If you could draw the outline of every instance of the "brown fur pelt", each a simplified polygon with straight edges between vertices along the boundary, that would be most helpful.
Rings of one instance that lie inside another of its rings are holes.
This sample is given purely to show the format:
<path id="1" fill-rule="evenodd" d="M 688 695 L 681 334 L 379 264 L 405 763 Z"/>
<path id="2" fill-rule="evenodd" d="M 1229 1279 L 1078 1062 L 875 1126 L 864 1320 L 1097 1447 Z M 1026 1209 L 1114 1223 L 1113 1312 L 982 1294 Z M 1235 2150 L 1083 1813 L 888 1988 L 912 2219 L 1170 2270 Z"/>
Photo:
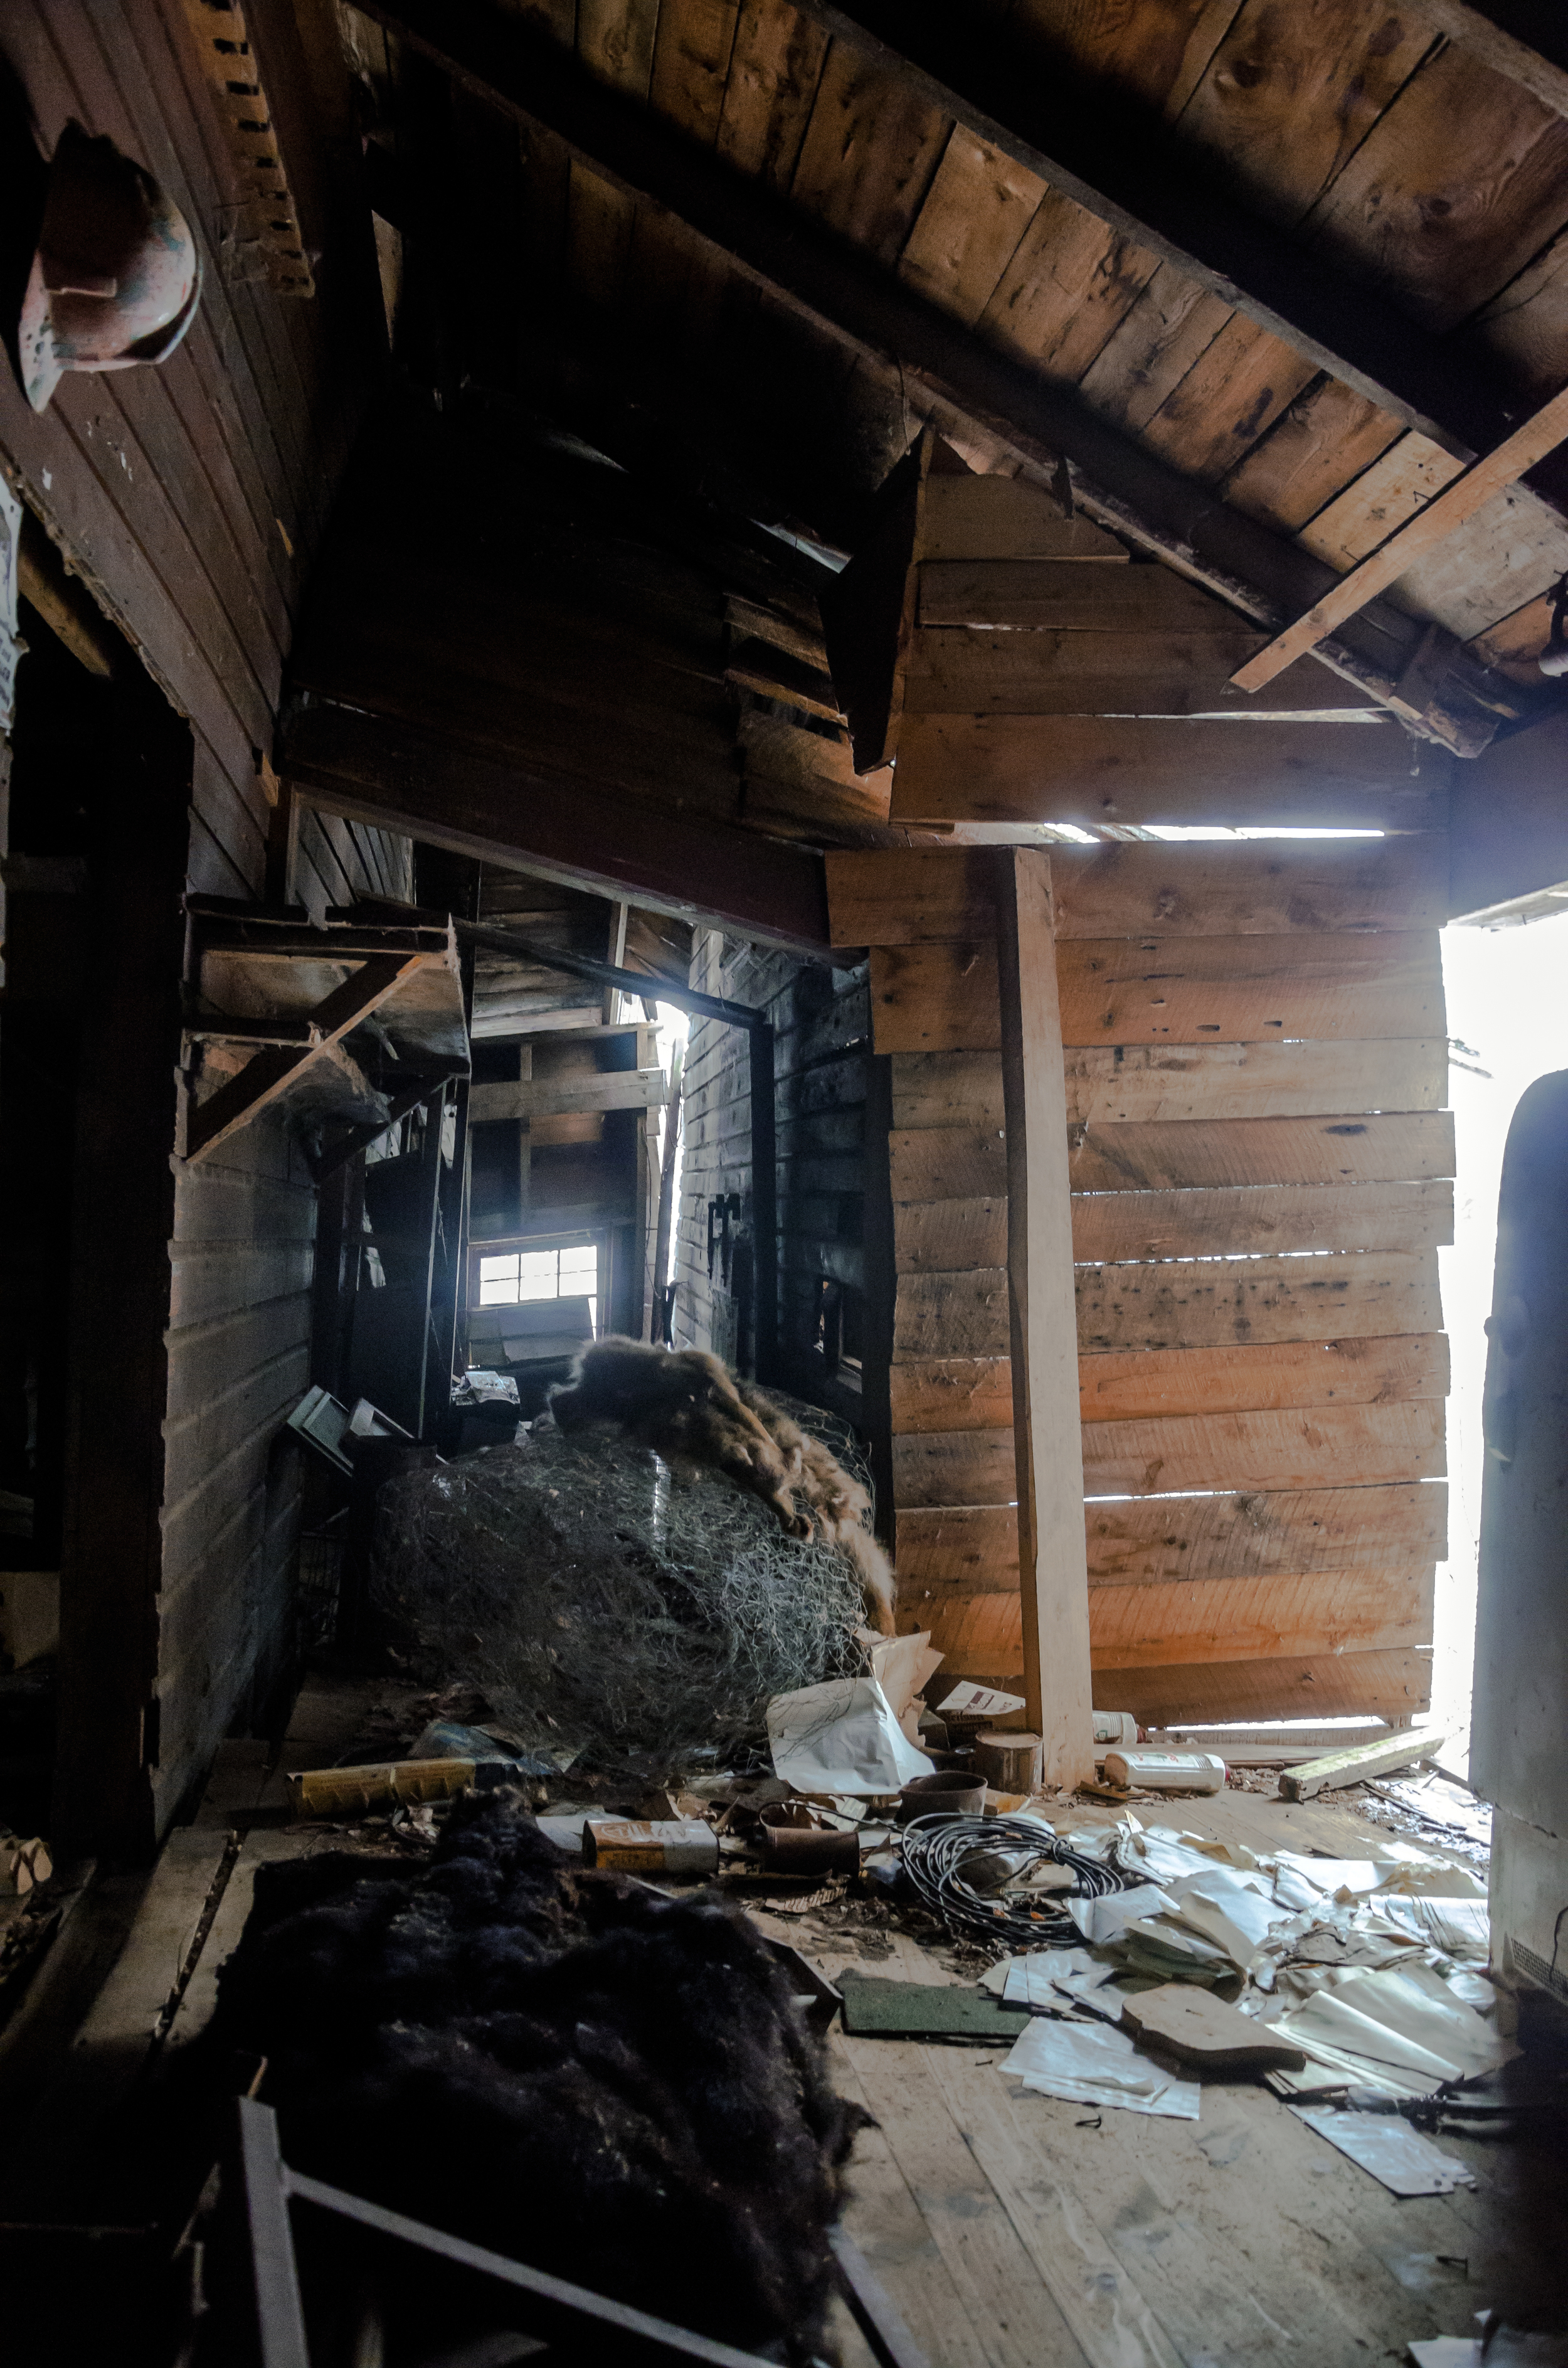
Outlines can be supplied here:
<path id="1" fill-rule="evenodd" d="M 887 1558 L 867 1525 L 871 1508 L 869 1495 L 825 1448 L 751 1383 L 737 1382 L 719 1359 L 700 1349 L 673 1350 L 608 1335 L 582 1352 L 569 1383 L 552 1393 L 550 1410 L 562 1429 L 570 1430 L 597 1420 L 613 1420 L 673 1463 L 710 1464 L 768 1504 L 788 1533 L 833 1547 L 853 1565 L 861 1581 L 869 1622 L 884 1635 L 893 1634 L 893 1577 Z"/>

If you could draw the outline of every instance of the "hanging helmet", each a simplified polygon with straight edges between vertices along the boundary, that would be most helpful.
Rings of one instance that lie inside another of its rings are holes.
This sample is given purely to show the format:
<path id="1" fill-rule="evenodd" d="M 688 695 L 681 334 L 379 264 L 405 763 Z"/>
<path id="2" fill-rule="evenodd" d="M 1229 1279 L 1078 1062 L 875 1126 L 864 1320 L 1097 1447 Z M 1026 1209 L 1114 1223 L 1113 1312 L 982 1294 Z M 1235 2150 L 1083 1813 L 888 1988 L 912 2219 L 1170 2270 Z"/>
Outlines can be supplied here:
<path id="1" fill-rule="evenodd" d="M 45 410 L 63 371 L 112 370 L 165 359 L 187 332 L 199 299 L 199 255 L 186 220 L 154 179 L 106 136 L 94 138 L 71 120 L 59 137 L 52 160 L 42 222 L 19 320 L 19 344 L 24 388 L 34 411 Z"/>

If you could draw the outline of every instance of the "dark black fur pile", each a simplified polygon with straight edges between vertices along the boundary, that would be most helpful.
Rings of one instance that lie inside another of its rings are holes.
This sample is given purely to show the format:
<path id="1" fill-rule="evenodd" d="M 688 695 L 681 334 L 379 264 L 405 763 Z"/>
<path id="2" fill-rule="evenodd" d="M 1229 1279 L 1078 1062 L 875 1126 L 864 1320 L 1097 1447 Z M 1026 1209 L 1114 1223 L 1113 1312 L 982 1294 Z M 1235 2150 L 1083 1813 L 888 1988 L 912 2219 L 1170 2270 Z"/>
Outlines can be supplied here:
<path id="1" fill-rule="evenodd" d="M 826 2235 L 841 2206 L 841 2171 L 860 2116 L 832 2091 L 823 2046 L 802 2023 L 786 1975 L 745 1919 L 712 1899 L 676 1900 L 575 1868 L 509 1795 L 458 1804 L 433 1860 L 416 1873 L 376 1872 L 343 1854 L 258 1869 L 255 1909 L 222 1978 L 213 2043 L 267 2057 L 266 2096 L 278 2110 L 285 2157 L 296 2168 L 732 2344 L 803 2360 L 819 2349 L 832 2275 Z"/>

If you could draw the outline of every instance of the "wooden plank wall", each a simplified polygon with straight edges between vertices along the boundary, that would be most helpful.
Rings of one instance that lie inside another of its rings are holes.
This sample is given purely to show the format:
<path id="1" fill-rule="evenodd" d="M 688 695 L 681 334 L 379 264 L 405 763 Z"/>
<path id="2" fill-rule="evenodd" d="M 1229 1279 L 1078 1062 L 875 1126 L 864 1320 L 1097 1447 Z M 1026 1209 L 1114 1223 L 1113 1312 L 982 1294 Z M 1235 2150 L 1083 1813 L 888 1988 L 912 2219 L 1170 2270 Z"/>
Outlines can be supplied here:
<path id="1" fill-rule="evenodd" d="M 385 349 L 371 250 L 358 247 L 333 195 L 330 97 L 311 83 L 289 0 L 251 0 L 245 14 L 310 247 L 321 254 L 315 297 L 293 300 L 225 268 L 221 233 L 242 193 L 216 105 L 180 1 L 20 0 L 5 13 L 4 44 L 49 150 L 70 118 L 113 139 L 159 177 L 186 215 L 203 254 L 203 297 L 189 335 L 164 366 L 63 379 L 47 412 L 31 413 L 8 368 L 0 367 L 0 465 L 191 726 L 195 755 L 187 874 L 192 890 L 244 897 L 263 893 L 269 814 L 266 768 L 295 620 L 343 468 Z M 165 1825 L 234 1717 L 247 1714 L 286 1655 L 301 1470 L 278 1437 L 280 1418 L 307 1383 L 314 1193 L 296 1149 L 265 1121 L 194 1172 L 176 1167 L 161 1588 L 157 1817 Z M 306 814 L 300 828 L 294 890 L 315 913 L 364 894 L 412 895 L 410 842 L 363 825 Z"/>
<path id="2" fill-rule="evenodd" d="M 841 1414 L 858 1428 L 877 1429 L 886 1373 L 872 1350 L 863 1387 L 847 1373 L 830 1379 L 812 1346 L 817 1282 L 826 1276 L 875 1299 L 865 1239 L 868 1094 L 873 1089 L 868 969 L 835 972 L 701 931 L 695 940 L 690 983 L 700 990 L 767 1008 L 774 1023 L 779 1287 L 779 1385 Z M 685 1071 L 675 1345 L 708 1348 L 733 1358 L 733 1317 L 718 1278 L 708 1274 L 708 1205 L 711 1197 L 739 1191 L 748 1207 L 751 1180 L 749 1057 L 744 1032 L 710 1020 L 693 1019 Z"/>
<path id="3" fill-rule="evenodd" d="M 1121 845 L 1053 853 L 1068 1101 L 1096 1700 L 1147 1722 L 1362 1713 L 1403 1719 L 1427 1702 L 1433 1568 L 1445 1553 L 1444 1416 L 1448 1370 L 1436 1249 L 1451 1237 L 1453 1150 L 1437 935 L 1447 869 L 1441 835 L 1324 847 Z M 953 1672 L 1013 1683 L 1021 1672 L 1007 1340 L 1006 1167 L 997 1009 L 983 852 L 830 857 L 835 939 L 869 940 L 875 1047 L 892 1055 L 892 1188 L 897 1284 L 891 1386 L 901 1626 L 930 1624 Z"/>

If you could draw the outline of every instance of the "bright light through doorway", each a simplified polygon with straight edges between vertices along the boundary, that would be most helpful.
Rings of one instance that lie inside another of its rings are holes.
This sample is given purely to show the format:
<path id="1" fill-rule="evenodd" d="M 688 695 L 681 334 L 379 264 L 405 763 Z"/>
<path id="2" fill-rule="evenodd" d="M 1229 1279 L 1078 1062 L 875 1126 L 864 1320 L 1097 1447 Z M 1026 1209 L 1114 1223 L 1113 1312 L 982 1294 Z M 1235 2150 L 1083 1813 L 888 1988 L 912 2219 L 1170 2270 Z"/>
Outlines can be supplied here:
<path id="1" fill-rule="evenodd" d="M 1484 1454 L 1481 1418 L 1487 1345 L 1483 1327 L 1491 1307 L 1500 1177 L 1506 1133 L 1522 1094 L 1537 1077 L 1568 1067 L 1568 916 L 1493 929 L 1456 926 L 1441 934 L 1450 1046 L 1449 1095 L 1457 1121 L 1456 1243 L 1439 1253 L 1445 1326 L 1450 1338 L 1453 1389 L 1449 1406 L 1449 1561 L 1437 1571 L 1433 1682 L 1433 1718 L 1468 1731 L 1474 1635 L 1477 1558 Z M 1443 1757 L 1462 1770 L 1467 1740 Z"/>

